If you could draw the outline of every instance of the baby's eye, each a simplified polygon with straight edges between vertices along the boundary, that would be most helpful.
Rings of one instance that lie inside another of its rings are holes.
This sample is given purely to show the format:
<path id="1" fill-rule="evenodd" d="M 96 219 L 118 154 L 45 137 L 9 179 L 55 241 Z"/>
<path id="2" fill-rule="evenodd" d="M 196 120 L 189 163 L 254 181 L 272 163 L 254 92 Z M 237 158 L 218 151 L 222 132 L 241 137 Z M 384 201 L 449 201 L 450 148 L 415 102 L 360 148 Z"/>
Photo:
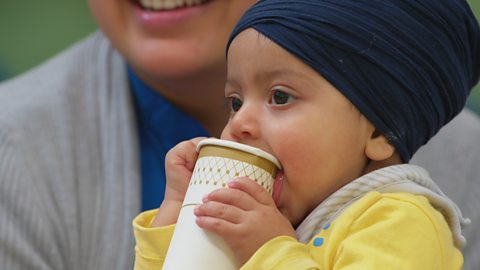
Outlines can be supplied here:
<path id="1" fill-rule="evenodd" d="M 240 109 L 243 104 L 242 100 L 237 97 L 233 96 L 232 97 L 228 97 L 229 103 L 230 103 L 230 107 L 232 112 L 236 112 L 240 110 Z"/>
<path id="2" fill-rule="evenodd" d="M 272 89 L 271 104 L 276 105 L 285 105 L 295 100 L 295 97 L 291 95 L 284 91 L 278 89 L 274 89 L 273 91 Z"/>

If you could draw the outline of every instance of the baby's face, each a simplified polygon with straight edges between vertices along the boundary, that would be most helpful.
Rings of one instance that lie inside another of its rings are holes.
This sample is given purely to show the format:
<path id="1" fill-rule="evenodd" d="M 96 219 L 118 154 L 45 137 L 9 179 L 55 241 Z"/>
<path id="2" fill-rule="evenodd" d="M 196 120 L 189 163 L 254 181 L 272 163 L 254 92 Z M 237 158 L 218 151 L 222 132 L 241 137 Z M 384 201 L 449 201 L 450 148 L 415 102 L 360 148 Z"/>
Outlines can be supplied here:
<path id="1" fill-rule="evenodd" d="M 232 111 L 229 121 L 222 134 L 222 138 L 258 147 L 276 156 L 283 166 L 283 170 L 276 179 L 273 197 L 279 209 L 295 226 L 315 207 L 329 195 L 347 183 L 363 174 L 368 161 L 365 155 L 366 142 L 372 136 L 374 128 L 345 97 L 321 76 L 308 66 L 274 43 L 259 34 L 255 30 L 249 29 L 238 35 L 231 45 L 228 55 L 228 73 L 225 94 L 229 101 Z"/>

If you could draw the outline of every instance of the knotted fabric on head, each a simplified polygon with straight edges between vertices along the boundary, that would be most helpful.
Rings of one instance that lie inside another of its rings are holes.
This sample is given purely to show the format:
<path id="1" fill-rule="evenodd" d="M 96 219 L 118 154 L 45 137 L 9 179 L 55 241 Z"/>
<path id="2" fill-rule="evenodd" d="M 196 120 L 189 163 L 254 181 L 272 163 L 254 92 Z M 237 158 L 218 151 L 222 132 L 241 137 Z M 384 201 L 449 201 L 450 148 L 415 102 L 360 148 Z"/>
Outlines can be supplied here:
<path id="1" fill-rule="evenodd" d="M 244 29 L 253 28 L 310 66 L 334 86 L 355 105 L 396 148 L 404 162 L 408 161 L 418 148 L 427 142 L 443 126 L 461 111 L 472 88 L 478 82 L 480 59 L 480 34 L 478 22 L 465 0 L 269 0 L 260 0 L 242 17 L 232 33 L 227 46 L 227 51 L 233 39 Z"/>

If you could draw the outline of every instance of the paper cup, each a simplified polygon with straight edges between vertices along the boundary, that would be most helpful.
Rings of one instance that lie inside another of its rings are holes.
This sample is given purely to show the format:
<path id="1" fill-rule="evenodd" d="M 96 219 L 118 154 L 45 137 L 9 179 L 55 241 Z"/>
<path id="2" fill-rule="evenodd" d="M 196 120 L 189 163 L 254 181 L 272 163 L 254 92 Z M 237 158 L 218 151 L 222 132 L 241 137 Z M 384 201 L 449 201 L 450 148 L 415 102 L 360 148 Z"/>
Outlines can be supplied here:
<path id="1" fill-rule="evenodd" d="M 202 198 L 216 189 L 226 187 L 228 182 L 238 177 L 246 176 L 255 181 L 262 186 L 271 194 L 273 187 L 273 179 L 277 170 L 281 167 L 276 158 L 260 149 L 230 141 L 215 139 L 205 139 L 198 144 L 199 155 L 190 182 L 167 254 L 163 270 L 232 270 L 237 269 L 233 253 L 220 237 L 200 228 L 196 225 L 193 210 L 196 206 L 202 203 Z"/>

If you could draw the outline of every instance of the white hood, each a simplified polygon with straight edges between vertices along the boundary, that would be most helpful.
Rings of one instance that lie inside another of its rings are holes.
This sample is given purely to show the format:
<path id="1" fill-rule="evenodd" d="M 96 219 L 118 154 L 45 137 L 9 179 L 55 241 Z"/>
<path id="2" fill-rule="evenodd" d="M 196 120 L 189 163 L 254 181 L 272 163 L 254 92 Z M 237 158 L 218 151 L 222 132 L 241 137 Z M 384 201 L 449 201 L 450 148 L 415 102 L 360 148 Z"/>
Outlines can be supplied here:
<path id="1" fill-rule="evenodd" d="M 443 214 L 452 232 L 454 243 L 458 248 L 462 248 L 467 242 L 461 232 L 462 227 L 470 224 L 470 220 L 463 217 L 461 212 L 457 205 L 449 198 L 445 195 L 429 176 L 428 172 L 424 169 L 415 165 L 404 164 L 387 167 L 377 170 L 360 177 L 346 185 L 332 194 L 313 210 L 298 227 L 296 231 L 299 241 L 306 243 L 325 225 L 329 223 L 339 215 L 350 205 L 370 191 L 376 191 L 384 193 L 405 192 L 426 197 L 435 209 Z"/>

